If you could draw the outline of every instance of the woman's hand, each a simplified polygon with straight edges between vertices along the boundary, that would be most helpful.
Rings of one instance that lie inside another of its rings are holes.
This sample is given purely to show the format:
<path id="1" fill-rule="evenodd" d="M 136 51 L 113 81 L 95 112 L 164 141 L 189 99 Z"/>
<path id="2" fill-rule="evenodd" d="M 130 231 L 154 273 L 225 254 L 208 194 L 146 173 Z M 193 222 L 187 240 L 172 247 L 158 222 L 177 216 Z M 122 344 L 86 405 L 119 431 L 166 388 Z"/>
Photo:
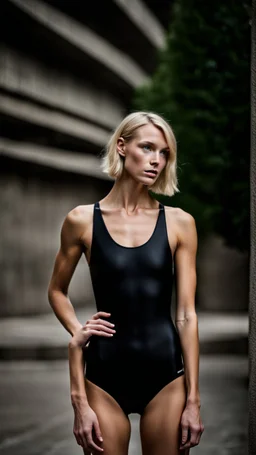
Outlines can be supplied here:
<path id="1" fill-rule="evenodd" d="M 180 450 L 186 450 L 199 444 L 201 436 L 204 430 L 204 426 L 201 420 L 200 415 L 200 408 L 197 404 L 193 404 L 191 403 L 186 405 L 181 418 L 181 439 Z"/>
<path id="2" fill-rule="evenodd" d="M 102 444 L 103 440 L 100 429 L 98 420 L 96 414 L 88 404 L 78 408 L 74 408 L 75 416 L 73 431 L 77 442 L 84 450 L 84 454 L 89 455 L 96 452 L 96 453 L 103 452 Z"/>
<path id="3" fill-rule="evenodd" d="M 73 336 L 70 342 L 70 347 L 84 347 L 87 343 L 91 335 L 103 336 L 108 337 L 112 337 L 116 331 L 112 328 L 115 326 L 111 323 L 100 318 L 103 317 L 109 317 L 111 313 L 102 312 L 98 312 L 92 316 L 92 318 L 87 321 L 85 325 L 80 328 L 82 329 L 77 330 Z"/>

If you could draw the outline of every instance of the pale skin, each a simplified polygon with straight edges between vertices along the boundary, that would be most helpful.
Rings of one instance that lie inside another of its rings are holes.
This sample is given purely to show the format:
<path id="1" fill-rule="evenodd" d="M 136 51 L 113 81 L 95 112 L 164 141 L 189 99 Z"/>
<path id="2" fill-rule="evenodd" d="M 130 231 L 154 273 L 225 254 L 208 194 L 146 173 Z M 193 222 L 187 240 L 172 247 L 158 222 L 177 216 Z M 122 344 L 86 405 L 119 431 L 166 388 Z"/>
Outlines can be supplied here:
<path id="1" fill-rule="evenodd" d="M 77 318 L 72 304 L 68 296 L 68 287 L 78 262 L 83 252 L 89 265 L 92 238 L 93 204 L 77 206 L 69 212 L 64 221 L 61 232 L 61 245 L 57 254 L 48 290 L 49 301 L 57 317 L 71 335 L 68 351 L 69 357 L 71 400 L 75 414 L 74 425 L 74 434 L 85 455 L 103 453 L 107 455 L 127 455 L 131 430 L 130 421 L 114 398 L 84 377 L 84 361 L 83 350 L 92 335 L 107 337 L 115 336 L 115 327 L 106 320 L 111 315 L 104 312 L 96 313 L 83 325 Z M 175 323 L 180 337 L 186 375 L 177 378 L 162 389 L 147 405 L 140 420 L 140 431 L 142 451 L 143 455 L 172 455 L 183 454 L 188 455 L 190 448 L 199 444 L 204 428 L 200 415 L 200 397 L 198 384 L 199 368 L 199 354 L 198 323 L 195 307 L 197 234 L 194 217 L 179 208 L 165 207 L 168 240 L 175 261 L 176 299 Z M 114 183 L 113 187 L 106 197 L 100 201 L 101 210 L 108 230 L 114 240 L 121 245 L 132 247 L 142 245 L 151 235 L 154 228 L 158 211 L 158 203 L 148 194 L 148 189 L 164 169 L 168 158 L 168 148 L 164 133 L 159 129 L 150 123 L 137 129 L 135 137 L 127 143 L 121 136 L 117 142 L 117 152 L 125 158 L 124 171 L 122 177 Z M 149 169 L 156 169 L 159 174 L 152 178 L 144 172 Z"/>

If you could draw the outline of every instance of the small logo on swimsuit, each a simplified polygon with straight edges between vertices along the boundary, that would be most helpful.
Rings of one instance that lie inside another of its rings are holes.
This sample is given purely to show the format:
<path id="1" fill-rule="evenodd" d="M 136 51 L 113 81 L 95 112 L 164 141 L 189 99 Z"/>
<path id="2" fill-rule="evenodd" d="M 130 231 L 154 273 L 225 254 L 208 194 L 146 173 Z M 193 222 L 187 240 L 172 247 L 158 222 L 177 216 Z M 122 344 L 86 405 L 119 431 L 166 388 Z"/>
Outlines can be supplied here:
<path id="1" fill-rule="evenodd" d="M 178 374 L 184 371 L 184 368 L 183 368 L 178 371 L 177 372 Z"/>

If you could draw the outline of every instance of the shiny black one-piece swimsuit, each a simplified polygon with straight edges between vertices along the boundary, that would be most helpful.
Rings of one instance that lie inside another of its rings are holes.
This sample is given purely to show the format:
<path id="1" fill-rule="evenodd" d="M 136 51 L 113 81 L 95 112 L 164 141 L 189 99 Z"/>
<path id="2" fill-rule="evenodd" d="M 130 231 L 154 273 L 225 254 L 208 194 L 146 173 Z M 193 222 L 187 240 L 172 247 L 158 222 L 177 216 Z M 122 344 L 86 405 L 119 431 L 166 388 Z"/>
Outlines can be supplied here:
<path id="1" fill-rule="evenodd" d="M 90 271 L 97 310 L 111 313 L 110 317 L 105 319 L 115 324 L 116 333 L 111 337 L 92 335 L 85 357 L 86 362 L 85 373 L 86 378 L 103 389 L 115 399 L 126 414 L 133 413 L 142 414 L 145 407 L 161 389 L 184 372 L 180 340 L 178 334 L 171 317 L 171 305 L 173 278 L 173 262 L 172 253 L 168 241 L 164 206 L 160 202 L 158 218 L 153 234 L 147 242 L 137 247 L 125 247 L 115 242 L 108 231 L 103 218 L 98 201 L 94 206 L 92 247 L 91 245 Z"/>

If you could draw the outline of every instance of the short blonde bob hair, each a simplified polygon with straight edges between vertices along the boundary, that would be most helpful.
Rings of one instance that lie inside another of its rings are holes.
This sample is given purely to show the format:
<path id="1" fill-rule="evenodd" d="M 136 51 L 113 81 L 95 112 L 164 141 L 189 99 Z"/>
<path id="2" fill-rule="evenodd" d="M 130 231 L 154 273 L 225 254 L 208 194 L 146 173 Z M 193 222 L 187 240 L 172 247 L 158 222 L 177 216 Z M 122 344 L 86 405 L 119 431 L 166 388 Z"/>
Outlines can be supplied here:
<path id="1" fill-rule="evenodd" d="M 124 161 L 117 150 L 117 141 L 120 136 L 127 142 L 128 142 L 134 138 L 138 128 L 147 124 L 151 123 L 161 130 L 164 135 L 170 151 L 167 158 L 167 164 L 156 181 L 149 189 L 155 193 L 171 196 L 176 192 L 179 192 L 177 178 L 177 161 L 176 157 L 177 151 L 177 143 L 172 129 L 168 123 L 159 115 L 151 112 L 146 112 L 141 111 L 137 112 L 134 112 L 126 116 L 118 126 L 110 138 L 105 148 L 105 152 L 102 158 L 101 167 L 103 172 L 116 179 L 120 178 L 122 174 L 124 166 Z"/>

